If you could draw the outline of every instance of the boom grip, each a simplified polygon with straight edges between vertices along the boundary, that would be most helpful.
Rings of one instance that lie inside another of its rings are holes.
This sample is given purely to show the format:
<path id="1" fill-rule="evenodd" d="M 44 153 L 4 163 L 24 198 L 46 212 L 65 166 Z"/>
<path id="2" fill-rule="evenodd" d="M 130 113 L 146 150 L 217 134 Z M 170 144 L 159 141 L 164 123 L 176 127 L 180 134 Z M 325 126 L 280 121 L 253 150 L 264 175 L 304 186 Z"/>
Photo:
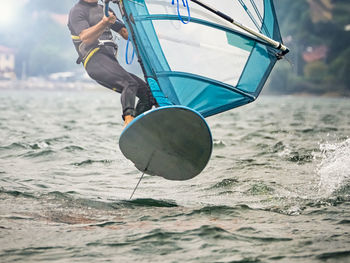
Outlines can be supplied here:
<path id="1" fill-rule="evenodd" d="M 217 11 L 217 15 L 218 15 L 224 19 L 230 22 L 231 23 L 235 22 L 234 21 L 232 18 L 225 14 L 219 11 Z"/>
<path id="2" fill-rule="evenodd" d="M 105 0 L 104 3 L 104 13 L 106 17 L 109 17 L 109 4 L 110 0 Z"/>

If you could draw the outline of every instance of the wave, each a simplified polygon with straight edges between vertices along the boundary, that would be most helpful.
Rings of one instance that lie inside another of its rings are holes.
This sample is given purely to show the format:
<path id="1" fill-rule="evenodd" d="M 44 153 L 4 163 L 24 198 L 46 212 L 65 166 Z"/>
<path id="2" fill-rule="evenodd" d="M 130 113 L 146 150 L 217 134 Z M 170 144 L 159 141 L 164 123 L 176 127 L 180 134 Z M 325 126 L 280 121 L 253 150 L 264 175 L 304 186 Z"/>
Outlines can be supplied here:
<path id="1" fill-rule="evenodd" d="M 13 143 L 9 145 L 4 146 L 0 146 L 0 151 L 3 150 L 15 150 L 28 149 L 28 144 L 16 142 L 14 143 Z"/>
<path id="2" fill-rule="evenodd" d="M 215 140 L 214 138 L 213 143 L 213 145 L 215 149 L 219 149 L 227 147 L 226 146 L 225 142 L 221 140 Z"/>
<path id="3" fill-rule="evenodd" d="M 203 207 L 198 209 L 194 209 L 194 210 L 187 214 L 187 216 L 200 215 L 220 216 L 226 215 L 230 215 L 230 216 L 234 215 L 238 215 L 238 211 L 242 209 L 242 207 L 240 206 L 236 206 L 232 207 L 228 206 L 205 206 Z"/>
<path id="4" fill-rule="evenodd" d="M 343 142 L 335 143 L 326 143 L 320 144 L 321 156 L 321 162 L 318 166 L 317 171 L 318 176 L 319 174 L 319 192 L 323 193 L 324 196 L 328 196 L 333 194 L 338 195 L 346 195 L 350 194 L 350 137 Z"/>
<path id="5" fill-rule="evenodd" d="M 282 237 L 264 236 L 260 236 L 256 234 L 253 235 L 249 234 L 237 234 L 236 231 L 232 232 L 222 227 L 214 225 L 202 225 L 200 227 L 179 232 L 175 231 L 168 231 L 161 229 L 156 229 L 139 238 L 133 240 L 133 242 L 146 241 L 150 242 L 175 241 L 181 239 L 181 237 L 185 236 L 189 239 L 193 239 L 194 240 L 199 238 L 202 240 L 208 240 L 212 239 L 217 240 L 224 240 L 249 242 L 254 241 L 254 242 L 269 243 L 273 242 L 290 241 L 294 239 L 290 238 Z"/>
<path id="6" fill-rule="evenodd" d="M 331 259 L 334 259 L 339 260 L 347 258 L 348 260 L 350 257 L 350 250 L 343 250 L 345 251 L 341 251 L 329 252 L 323 253 L 317 256 L 317 259 L 319 259 L 323 261 L 325 260 L 327 261 Z M 341 261 L 344 262 L 346 261 Z"/>
<path id="7" fill-rule="evenodd" d="M 4 149 L 5 150 L 27 149 L 31 149 L 35 150 L 47 148 L 48 146 L 52 145 L 57 142 L 63 142 L 70 138 L 68 137 L 70 136 L 62 136 L 58 137 L 49 138 L 41 140 L 32 143 L 24 142 L 14 142 L 8 145 L 2 146 L 0 146 L 0 150 Z"/>
<path id="8" fill-rule="evenodd" d="M 31 198 L 43 201 L 56 202 L 63 204 L 67 207 L 90 208 L 104 210 L 112 210 L 120 208 L 126 208 L 149 207 L 178 207 L 175 201 L 169 200 L 160 200 L 148 198 L 144 198 L 129 200 L 112 200 L 106 201 L 83 198 L 77 197 L 79 193 L 72 191 L 64 192 L 54 191 L 46 193 L 42 193 L 38 194 L 32 193 L 22 192 L 14 190 L 7 190 L 3 188 L 0 188 L 0 194 L 5 194 L 14 197 Z"/>
<path id="9" fill-rule="evenodd" d="M 72 152 L 80 151 L 84 151 L 85 149 L 82 147 L 74 145 L 68 145 L 70 146 L 65 146 L 65 147 L 61 149 L 61 151 Z"/>
<path id="10" fill-rule="evenodd" d="M 174 201 L 166 200 L 159 200 L 148 198 L 144 198 L 146 199 L 136 199 L 128 201 L 121 201 L 125 204 L 128 204 L 133 206 L 152 207 L 178 207 L 178 206 Z"/>
<path id="11" fill-rule="evenodd" d="M 10 155 L 6 156 L 6 158 L 13 157 L 36 158 L 51 155 L 60 152 L 56 150 L 51 147 L 57 143 L 65 142 L 70 137 L 66 136 L 61 136 L 59 137 L 55 137 L 37 141 L 32 143 L 26 142 L 14 142 L 10 144 L 6 145 L 0 146 L 0 151 L 6 153 L 10 152 Z M 72 151 L 85 150 L 81 147 L 73 145 L 69 145 L 61 149 L 61 151 L 74 152 Z"/>
<path id="12" fill-rule="evenodd" d="M 71 165 L 76 166 L 85 166 L 95 164 L 95 163 L 110 164 L 114 161 L 110 160 L 96 160 L 88 159 L 86 160 L 85 160 L 81 162 L 71 163 Z"/>
<path id="13" fill-rule="evenodd" d="M 256 182 L 258 183 L 254 183 L 246 192 L 245 190 L 245 194 L 252 195 L 270 195 L 274 193 L 275 191 L 275 189 L 270 186 L 269 186 L 262 182 Z"/>
<path id="14" fill-rule="evenodd" d="M 237 178 L 226 178 L 221 181 L 208 188 L 208 190 L 224 188 L 230 188 L 234 186 L 239 182 Z"/>
<path id="15" fill-rule="evenodd" d="M 44 253 L 47 253 L 48 250 L 54 250 L 58 249 L 61 250 L 65 248 L 61 246 L 43 246 L 41 247 L 30 247 L 19 249 L 9 249 L 3 250 L 4 254 L 2 255 L 0 255 L 0 257 L 8 258 L 10 256 L 24 256 L 29 257 L 33 255 Z"/>
<path id="16" fill-rule="evenodd" d="M 333 196 L 326 198 L 322 198 L 318 197 L 313 199 L 312 198 L 288 197 L 278 197 L 270 198 L 266 200 L 265 207 L 257 207 L 256 209 L 290 216 L 307 215 L 326 215 L 331 212 L 326 208 L 331 207 L 336 207 L 346 203 L 350 201 L 350 196 L 348 195 L 346 196 Z M 332 211 L 333 214 L 337 212 Z"/>
<path id="17" fill-rule="evenodd" d="M 3 194 L 9 195 L 15 197 L 33 198 L 36 198 L 34 194 L 30 193 L 22 192 L 14 190 L 7 190 L 1 187 L 0 188 L 0 195 Z"/>
<path id="18" fill-rule="evenodd" d="M 59 152 L 50 149 L 46 149 L 38 152 L 31 152 L 33 151 L 28 152 L 21 156 L 28 158 L 33 158 L 44 157 L 52 155 L 57 153 Z"/>

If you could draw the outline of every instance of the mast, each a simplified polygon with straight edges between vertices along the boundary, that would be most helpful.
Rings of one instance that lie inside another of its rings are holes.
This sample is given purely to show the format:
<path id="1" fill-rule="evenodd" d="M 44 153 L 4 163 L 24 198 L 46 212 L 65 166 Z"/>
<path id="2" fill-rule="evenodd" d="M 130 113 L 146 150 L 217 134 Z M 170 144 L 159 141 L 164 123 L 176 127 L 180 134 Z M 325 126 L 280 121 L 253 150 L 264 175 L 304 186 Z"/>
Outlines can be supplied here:
<path id="1" fill-rule="evenodd" d="M 142 71 L 144 75 L 145 79 L 147 79 L 147 76 L 145 68 L 142 60 L 140 54 L 138 47 L 136 43 L 135 35 L 131 23 L 130 19 L 125 11 L 123 3 L 123 0 L 108 0 L 104 0 L 104 13 L 107 18 L 109 15 L 108 11 L 109 9 L 109 4 L 111 1 L 114 3 L 118 3 L 119 8 L 122 16 L 126 18 L 126 21 L 130 30 L 129 35 L 131 34 L 133 45 L 136 50 L 137 55 L 139 64 L 140 64 Z M 146 81 L 147 86 L 148 86 L 148 82 Z"/>

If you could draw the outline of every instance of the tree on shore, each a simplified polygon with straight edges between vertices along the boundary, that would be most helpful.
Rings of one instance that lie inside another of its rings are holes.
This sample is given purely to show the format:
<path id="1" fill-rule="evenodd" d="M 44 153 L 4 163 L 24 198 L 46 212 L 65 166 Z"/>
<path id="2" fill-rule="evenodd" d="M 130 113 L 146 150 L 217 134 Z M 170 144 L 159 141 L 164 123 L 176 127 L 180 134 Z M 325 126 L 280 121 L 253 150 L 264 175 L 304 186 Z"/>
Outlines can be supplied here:
<path id="1" fill-rule="evenodd" d="M 349 79 L 350 65 L 349 61 L 350 57 L 350 29 L 348 28 L 350 24 L 350 2 L 347 0 L 308 0 L 296 1 L 280 0 L 275 2 L 278 16 L 280 21 L 281 29 L 284 39 L 290 39 L 288 44 L 292 49 L 290 57 L 294 64 L 293 68 L 285 65 L 279 65 L 271 78 L 269 90 L 276 93 L 287 93 L 300 92 L 321 94 L 330 93 L 336 93 L 342 95 L 350 95 L 350 84 Z M 327 51 L 324 57 L 318 57 L 317 54 L 307 60 L 305 55 L 308 50 L 315 50 L 322 46 L 326 47 Z M 280 76 L 285 79 L 285 86 L 281 86 Z"/>

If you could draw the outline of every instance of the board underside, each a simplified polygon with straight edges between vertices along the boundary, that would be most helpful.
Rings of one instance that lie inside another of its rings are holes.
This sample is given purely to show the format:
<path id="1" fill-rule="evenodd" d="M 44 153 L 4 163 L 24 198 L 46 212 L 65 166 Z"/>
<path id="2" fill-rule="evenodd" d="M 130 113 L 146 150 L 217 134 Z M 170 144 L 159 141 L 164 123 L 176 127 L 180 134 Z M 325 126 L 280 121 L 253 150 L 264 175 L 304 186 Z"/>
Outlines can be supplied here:
<path id="1" fill-rule="evenodd" d="M 140 171 L 150 175 L 156 175 L 171 180 L 187 180 L 192 178 L 199 174 L 206 166 L 210 158 L 212 150 L 212 138 L 210 130 L 207 124 L 201 115 L 191 109 L 180 106 L 171 106 L 167 107 L 161 107 L 145 113 L 139 116 L 131 123 L 127 127 L 122 133 L 119 142 L 119 146 L 122 152 L 127 159 L 131 160 Z"/>

